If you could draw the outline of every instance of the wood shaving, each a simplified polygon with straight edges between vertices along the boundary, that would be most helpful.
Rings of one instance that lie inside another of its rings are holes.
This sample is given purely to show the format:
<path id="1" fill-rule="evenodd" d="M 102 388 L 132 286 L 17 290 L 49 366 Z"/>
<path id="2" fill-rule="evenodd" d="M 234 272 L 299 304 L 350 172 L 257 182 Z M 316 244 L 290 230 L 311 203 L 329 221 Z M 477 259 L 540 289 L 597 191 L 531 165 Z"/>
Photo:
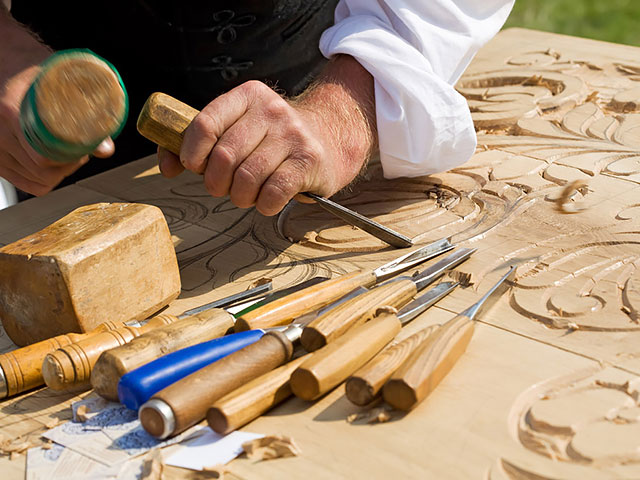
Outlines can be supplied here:
<path id="1" fill-rule="evenodd" d="M 161 480 L 163 475 L 164 465 L 162 459 L 162 454 L 161 450 L 156 448 L 150 451 L 145 457 L 143 465 L 142 473 L 140 479 L 143 480 Z"/>
<path id="2" fill-rule="evenodd" d="M 89 412 L 88 406 L 86 405 L 80 405 L 76 410 L 75 415 L 75 417 L 74 421 L 77 422 L 82 423 L 86 422 L 88 418 L 87 415 Z"/>
<path id="3" fill-rule="evenodd" d="M 20 457 L 20 455 L 35 446 L 31 442 L 17 438 L 12 440 L 10 439 L 4 440 L 3 437 L 0 441 L 0 454 L 9 455 L 10 460 L 14 460 Z"/>
<path id="4" fill-rule="evenodd" d="M 565 186 L 560 195 L 556 201 L 556 209 L 564 213 L 578 213 L 587 209 L 586 205 L 582 202 L 575 202 L 573 198 L 576 193 L 580 193 L 583 196 L 587 194 L 589 190 L 587 182 L 580 180 L 575 180 Z"/>
<path id="5" fill-rule="evenodd" d="M 475 283 L 473 274 L 460 271 L 461 270 L 450 270 L 447 274 L 450 279 L 459 283 L 462 288 L 467 288 Z"/>
<path id="6" fill-rule="evenodd" d="M 43 425 L 48 429 L 50 429 L 54 428 L 59 425 L 63 422 L 61 419 L 57 418 L 53 418 Z"/>
<path id="7" fill-rule="evenodd" d="M 390 407 L 386 406 L 380 406 L 382 407 L 377 407 L 367 410 L 349 415 L 347 418 L 347 423 L 365 423 L 369 424 L 384 423 L 390 421 L 393 417 L 394 410 Z"/>
<path id="8" fill-rule="evenodd" d="M 228 469 L 226 465 L 222 464 L 212 466 L 203 468 L 202 471 L 208 474 L 212 474 L 211 478 L 216 478 L 220 480 L 224 480 L 225 474 L 232 472 Z"/>
<path id="9" fill-rule="evenodd" d="M 251 460 L 261 461 L 278 458 L 297 456 L 302 452 L 294 442 L 292 438 L 284 435 L 271 435 L 246 442 L 242 445 L 243 450 Z"/>

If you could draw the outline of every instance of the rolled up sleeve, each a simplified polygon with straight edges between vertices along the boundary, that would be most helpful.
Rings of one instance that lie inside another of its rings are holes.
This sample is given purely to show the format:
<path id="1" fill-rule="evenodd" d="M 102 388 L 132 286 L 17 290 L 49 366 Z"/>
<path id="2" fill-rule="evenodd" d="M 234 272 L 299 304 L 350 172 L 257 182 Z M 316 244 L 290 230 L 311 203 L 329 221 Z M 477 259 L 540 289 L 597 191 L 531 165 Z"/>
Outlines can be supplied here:
<path id="1" fill-rule="evenodd" d="M 336 9 L 335 25 L 324 32 L 320 41 L 320 49 L 327 58 L 337 54 L 349 54 L 374 76 L 377 126 L 381 160 L 385 177 L 418 176 L 444 171 L 464 163 L 470 158 L 476 148 L 476 136 L 469 109 L 465 100 L 455 89 L 454 85 L 480 47 L 495 35 L 509 15 L 514 0 L 428 0 L 341 0 Z"/>

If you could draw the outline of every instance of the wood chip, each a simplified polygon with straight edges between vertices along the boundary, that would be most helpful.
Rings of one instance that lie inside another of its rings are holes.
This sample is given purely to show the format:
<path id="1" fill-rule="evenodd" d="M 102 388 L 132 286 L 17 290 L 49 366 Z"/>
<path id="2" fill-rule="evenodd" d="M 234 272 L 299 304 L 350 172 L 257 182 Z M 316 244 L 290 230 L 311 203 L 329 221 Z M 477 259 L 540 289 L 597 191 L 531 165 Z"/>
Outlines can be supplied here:
<path id="1" fill-rule="evenodd" d="M 50 429 L 54 428 L 64 422 L 61 419 L 57 418 L 53 418 L 43 425 L 48 429 Z"/>
<path id="2" fill-rule="evenodd" d="M 302 452 L 294 442 L 292 438 L 284 435 L 271 435 L 246 442 L 241 446 L 249 459 L 259 461 L 285 457 L 297 456 Z"/>
<path id="3" fill-rule="evenodd" d="M 230 469 L 226 465 L 222 464 L 212 466 L 203 468 L 202 471 L 208 474 L 212 474 L 211 478 L 216 478 L 220 480 L 223 480 L 226 473 L 231 473 Z"/>
<path id="4" fill-rule="evenodd" d="M 88 406 L 86 404 L 82 404 L 84 405 L 81 405 L 76 409 L 74 422 L 75 421 L 76 422 L 82 423 L 86 422 L 88 418 L 87 415 L 89 412 Z"/>
<path id="5" fill-rule="evenodd" d="M 589 192 L 588 183 L 582 180 L 575 180 L 565 186 L 560 195 L 556 201 L 556 209 L 564 213 L 578 213 L 587 209 L 587 207 L 584 202 L 576 202 L 573 197 L 578 193 L 584 197 Z"/>
<path id="6" fill-rule="evenodd" d="M 347 418 L 347 423 L 368 423 L 366 424 L 385 423 L 392 419 L 394 410 L 390 407 L 386 406 L 380 406 L 382 407 L 377 407 L 349 415 Z"/>
<path id="7" fill-rule="evenodd" d="M 142 480 L 161 480 L 163 475 L 164 465 L 162 459 L 162 453 L 160 449 L 157 448 L 150 451 L 145 457 L 143 465 L 142 474 L 140 478 Z"/>
<path id="8" fill-rule="evenodd" d="M 34 446 L 31 442 L 24 440 L 19 439 L 21 438 L 17 438 L 12 440 L 2 440 L 0 444 L 0 454 L 9 455 L 11 460 L 15 460 L 23 453 Z"/>

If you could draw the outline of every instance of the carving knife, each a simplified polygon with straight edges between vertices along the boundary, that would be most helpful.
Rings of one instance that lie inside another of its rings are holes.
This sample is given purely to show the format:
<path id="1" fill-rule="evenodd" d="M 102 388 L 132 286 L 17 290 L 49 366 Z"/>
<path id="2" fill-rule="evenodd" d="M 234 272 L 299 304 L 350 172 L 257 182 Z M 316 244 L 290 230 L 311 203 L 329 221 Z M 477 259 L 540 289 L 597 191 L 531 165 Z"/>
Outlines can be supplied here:
<path id="1" fill-rule="evenodd" d="M 366 363 L 394 338 L 403 326 L 453 290 L 459 284 L 450 282 L 444 282 L 431 289 L 425 294 L 396 313 L 389 311 L 383 311 L 371 320 L 350 330 L 332 342 L 319 349 L 297 368 L 292 372 L 290 380 L 290 387 L 295 396 L 304 400 L 314 400 L 323 395 L 341 383 L 351 374 Z"/>
<path id="2" fill-rule="evenodd" d="M 168 95 L 156 92 L 147 99 L 139 115 L 137 122 L 137 128 L 140 134 L 158 145 L 179 156 L 182 143 L 184 132 L 199 112 L 199 111 Z M 413 246 L 411 239 L 377 223 L 332 201 L 311 193 L 301 193 L 304 195 L 315 200 L 321 207 L 350 224 L 360 228 L 392 246 L 403 248 Z"/>
<path id="3" fill-rule="evenodd" d="M 385 306 L 398 308 L 405 304 L 419 292 L 432 283 L 447 271 L 454 268 L 467 259 L 474 253 L 476 249 L 463 248 L 456 251 L 424 270 L 419 274 L 412 277 L 404 276 L 398 277 L 375 288 L 367 293 L 349 301 L 328 313 L 320 316 L 305 327 L 301 339 L 302 346 L 308 351 L 314 351 L 324 346 L 350 329 L 367 321 L 374 317 L 378 307 Z"/>
<path id="4" fill-rule="evenodd" d="M 156 316 L 146 322 L 107 322 L 98 326 L 95 330 L 85 333 L 72 333 L 61 335 L 0 355 L 0 398 L 15 395 L 40 386 L 45 383 L 42 371 L 43 361 L 47 355 L 76 343 L 88 341 L 89 338 L 100 336 L 105 339 L 104 332 L 113 331 L 117 333 L 105 335 L 112 341 L 118 339 L 124 340 L 158 327 L 217 306 L 222 307 L 263 293 L 271 289 L 271 281 L 256 288 L 247 290 L 238 294 L 219 300 L 216 305 L 208 305 L 187 311 L 176 317 L 170 315 L 162 314 Z M 103 350 L 93 350 L 94 354 L 98 355 Z"/>
<path id="5" fill-rule="evenodd" d="M 464 352 L 473 335 L 475 324 L 474 319 L 490 309 L 505 292 L 510 288 L 515 276 L 516 266 L 512 268 L 477 302 L 444 324 L 422 344 L 415 349 L 407 359 L 385 384 L 383 388 L 383 398 L 387 403 L 395 408 L 406 411 L 410 410 L 430 394 L 451 369 Z"/>
<path id="6" fill-rule="evenodd" d="M 445 238 L 408 253 L 374 270 L 361 270 L 328 280 L 319 285 L 299 291 L 293 294 L 256 309 L 238 318 L 234 326 L 235 332 L 259 328 L 268 328 L 288 324 L 294 319 L 306 313 L 314 311 L 328 304 L 359 286 L 370 287 L 429 259 L 446 252 L 454 248 L 449 238 Z"/>
<path id="7" fill-rule="evenodd" d="M 119 400 L 128 408 L 136 410 L 157 392 L 196 371 L 222 358 L 255 342 L 271 329 L 255 329 L 232 334 L 204 342 L 167 354 L 141 366 L 123 375 L 120 379 L 117 387 Z M 297 319 L 294 325 L 303 326 L 314 319 L 318 315 L 331 310 L 341 304 L 368 291 L 363 287 L 359 287 L 314 315 Z M 286 327 L 274 327 L 280 331 Z"/>

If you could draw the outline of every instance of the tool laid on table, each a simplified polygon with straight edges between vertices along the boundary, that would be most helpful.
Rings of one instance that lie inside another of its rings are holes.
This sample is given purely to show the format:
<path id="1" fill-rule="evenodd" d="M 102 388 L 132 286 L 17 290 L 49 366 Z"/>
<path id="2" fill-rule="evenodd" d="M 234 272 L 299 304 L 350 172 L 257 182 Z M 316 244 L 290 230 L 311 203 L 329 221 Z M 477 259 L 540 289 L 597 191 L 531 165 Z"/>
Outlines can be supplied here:
<path id="1" fill-rule="evenodd" d="M 452 368 L 465 350 L 473 334 L 475 325 L 475 318 L 489 310 L 510 287 L 512 282 L 515 278 L 516 266 L 512 268 L 477 302 L 441 326 L 420 345 L 413 352 L 384 385 L 383 390 L 383 398 L 387 403 L 395 408 L 407 411 L 413 408 L 431 393 Z"/>
<path id="2" fill-rule="evenodd" d="M 348 330 L 367 321 L 374 317 L 378 308 L 384 306 L 397 308 L 403 305 L 447 271 L 454 268 L 467 259 L 474 253 L 476 249 L 462 248 L 451 254 L 412 277 L 406 276 L 396 277 L 364 294 L 317 318 L 306 326 L 301 337 L 301 344 L 309 352 L 319 349 Z"/>
<path id="3" fill-rule="evenodd" d="M 167 326 L 155 329 L 140 336 L 123 345 L 102 352 L 95 363 L 90 374 L 90 382 L 97 394 L 111 401 L 118 401 L 117 385 L 123 375 L 166 354 L 200 343 L 220 337 L 233 327 L 236 317 L 229 311 L 217 308 L 213 308 L 205 312 L 191 316 Z M 327 281 L 325 277 L 316 277 L 284 290 L 287 294 L 302 289 L 315 287 Z M 261 302 L 271 299 L 276 302 L 280 299 L 281 291 L 276 291 L 266 297 Z M 206 313 L 207 319 L 199 318 Z M 268 308 L 268 303 L 261 308 Z"/>
<path id="4" fill-rule="evenodd" d="M 383 308 L 378 315 L 369 321 L 350 330 L 332 342 L 318 350 L 292 373 L 290 381 L 290 387 L 296 397 L 306 400 L 314 400 L 323 395 L 341 383 L 355 371 L 367 362 L 391 341 L 399 332 L 403 325 L 409 322 L 426 309 L 455 289 L 457 283 L 445 282 L 434 287 L 418 299 L 395 313 Z"/>
<path id="5" fill-rule="evenodd" d="M 196 371 L 218 360 L 259 340 L 269 329 L 257 329 L 235 333 L 201 343 L 170 353 L 137 368 L 122 376 L 118 384 L 118 395 L 120 402 L 129 408 L 136 410 L 157 392 Z M 323 309 L 328 311 L 352 298 L 367 292 L 364 287 L 360 287 Z M 295 320 L 295 325 L 303 326 L 316 316 L 310 314 L 308 318 L 300 318 Z M 281 331 L 288 327 L 274 327 Z"/>
<path id="6" fill-rule="evenodd" d="M 179 295 L 181 283 L 175 251 L 166 221 L 160 209 L 155 206 L 131 203 L 99 203 L 78 208 L 42 230 L 10 244 L 0 248 L 0 315 L 5 331 L 19 347 L 71 332 L 85 333 L 108 321 L 115 322 L 140 321 L 159 311 Z"/>
<path id="7" fill-rule="evenodd" d="M 408 269 L 454 248 L 449 239 L 445 238 L 434 242 L 406 254 L 374 270 L 360 270 L 331 279 L 319 286 L 309 288 L 301 291 L 263 307 L 258 308 L 238 318 L 234 327 L 235 331 L 274 327 L 288 324 L 295 318 L 318 309 L 341 297 L 359 286 L 370 287 Z"/>
<path id="8" fill-rule="evenodd" d="M 251 381 L 214 402 L 207 412 L 207 420 L 210 427 L 218 433 L 225 434 L 239 428 L 284 400 L 292 394 L 291 377 L 301 366 L 313 360 L 315 356 L 322 355 L 321 350 L 292 361 Z M 364 361 L 395 336 L 396 329 L 385 329 L 384 335 L 380 329 L 375 329 L 374 336 L 369 336 L 370 330 L 357 336 L 359 341 L 356 345 L 348 340 L 344 347 L 332 351 L 336 356 L 332 364 L 331 383 L 340 383 L 360 362 Z M 457 284 L 450 282 L 446 282 L 438 285 L 416 300 L 404 307 L 398 314 L 398 319 L 393 318 L 397 322 L 407 323 L 453 290 Z M 369 323 L 350 331 L 326 348 L 340 343 L 343 338 L 355 338 L 352 332 L 370 324 Z"/>
<path id="9" fill-rule="evenodd" d="M 139 132 L 146 138 L 179 156 L 185 130 L 199 112 L 191 107 L 168 95 L 161 93 L 153 93 L 147 100 L 138 116 L 137 127 Z M 321 207 L 350 224 L 363 230 L 390 245 L 402 248 L 410 247 L 414 244 L 411 239 L 362 215 L 332 201 L 311 193 L 303 193 L 308 197 L 314 199 Z"/>

